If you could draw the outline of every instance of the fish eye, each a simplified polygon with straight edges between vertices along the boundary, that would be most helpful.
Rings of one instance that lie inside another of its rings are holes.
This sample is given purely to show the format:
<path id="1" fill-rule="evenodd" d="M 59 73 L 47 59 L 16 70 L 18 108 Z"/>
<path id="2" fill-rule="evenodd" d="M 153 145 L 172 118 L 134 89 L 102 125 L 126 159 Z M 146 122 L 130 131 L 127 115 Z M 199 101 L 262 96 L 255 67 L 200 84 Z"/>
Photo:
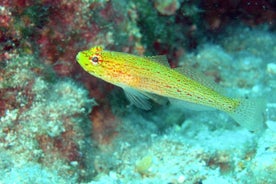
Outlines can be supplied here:
<path id="1" fill-rule="evenodd" d="M 99 60 L 99 58 L 97 56 L 93 56 L 92 59 L 91 59 L 93 64 L 98 64 Z"/>

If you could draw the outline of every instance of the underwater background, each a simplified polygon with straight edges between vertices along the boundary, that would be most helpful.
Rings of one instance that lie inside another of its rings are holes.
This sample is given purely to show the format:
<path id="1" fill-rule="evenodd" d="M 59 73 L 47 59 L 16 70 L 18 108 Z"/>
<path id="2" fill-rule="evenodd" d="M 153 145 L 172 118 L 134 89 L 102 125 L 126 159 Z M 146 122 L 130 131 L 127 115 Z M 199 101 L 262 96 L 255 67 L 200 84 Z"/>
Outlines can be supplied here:
<path id="1" fill-rule="evenodd" d="M 68 183 L 99 184 L 112 183 L 207 184 L 217 183 L 222 184 L 276 184 L 276 1 L 272 0 L 111 0 L 60 0 L 56 1 L 44 0 L 1 0 L 0 6 L 0 184 L 20 183 L 59 184 Z M 121 89 L 88 74 L 80 67 L 75 58 L 78 52 L 90 48 L 96 45 L 102 45 L 108 50 L 124 52 L 142 56 L 166 55 L 172 68 L 187 63 L 196 70 L 215 81 L 218 85 L 225 88 L 230 95 L 246 98 L 263 98 L 267 101 L 264 116 L 265 129 L 257 133 L 251 132 L 240 126 L 225 113 L 217 111 L 196 111 L 167 104 L 163 105 L 153 104 L 151 110 L 145 111 L 129 104 Z"/>

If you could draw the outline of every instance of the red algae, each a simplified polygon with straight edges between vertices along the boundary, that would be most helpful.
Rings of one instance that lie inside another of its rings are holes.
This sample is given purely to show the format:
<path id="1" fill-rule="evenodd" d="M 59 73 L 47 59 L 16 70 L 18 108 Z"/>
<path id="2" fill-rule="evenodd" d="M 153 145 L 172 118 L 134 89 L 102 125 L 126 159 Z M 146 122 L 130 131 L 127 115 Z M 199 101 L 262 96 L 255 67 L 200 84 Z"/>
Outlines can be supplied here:
<path id="1" fill-rule="evenodd" d="M 171 15 L 175 14 L 178 9 L 179 9 L 180 5 L 179 1 L 177 0 L 155 0 L 154 3 L 155 7 L 158 11 L 159 12 L 163 15 Z"/>
<path id="2" fill-rule="evenodd" d="M 227 0 L 223 1 L 211 0 L 204 0 L 201 5 L 205 12 L 204 14 L 205 20 L 209 25 L 209 29 L 215 30 L 221 28 L 225 26 L 232 21 L 233 17 L 234 17 L 240 21 L 249 24 L 247 25 L 255 26 L 259 24 L 267 23 L 271 24 L 275 24 L 276 16 L 275 8 L 269 1 L 261 0 L 257 0 L 251 1 L 247 0 L 243 1 L 235 1 Z"/>
<path id="3" fill-rule="evenodd" d="M 92 135 L 94 140 L 96 140 L 98 144 L 109 144 L 117 134 L 118 132 L 116 131 L 118 124 L 118 120 L 113 114 L 110 110 L 110 108 L 108 104 L 103 105 L 105 106 L 98 106 L 94 108 L 91 114 L 91 116 L 93 131 Z"/>

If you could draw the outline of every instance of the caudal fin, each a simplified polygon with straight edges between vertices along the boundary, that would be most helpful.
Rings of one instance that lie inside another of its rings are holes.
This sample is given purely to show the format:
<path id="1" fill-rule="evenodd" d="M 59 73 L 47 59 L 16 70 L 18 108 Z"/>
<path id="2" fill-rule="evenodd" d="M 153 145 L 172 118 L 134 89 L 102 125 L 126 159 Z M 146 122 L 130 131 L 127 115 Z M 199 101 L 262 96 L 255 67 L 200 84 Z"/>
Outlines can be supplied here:
<path id="1" fill-rule="evenodd" d="M 240 105 L 236 108 L 234 112 L 229 112 L 229 115 L 235 120 L 242 126 L 246 128 L 251 131 L 259 131 L 263 129 L 264 125 L 264 120 L 263 115 L 265 108 L 265 101 L 262 99 L 243 99 L 241 100 L 240 101 Z"/>

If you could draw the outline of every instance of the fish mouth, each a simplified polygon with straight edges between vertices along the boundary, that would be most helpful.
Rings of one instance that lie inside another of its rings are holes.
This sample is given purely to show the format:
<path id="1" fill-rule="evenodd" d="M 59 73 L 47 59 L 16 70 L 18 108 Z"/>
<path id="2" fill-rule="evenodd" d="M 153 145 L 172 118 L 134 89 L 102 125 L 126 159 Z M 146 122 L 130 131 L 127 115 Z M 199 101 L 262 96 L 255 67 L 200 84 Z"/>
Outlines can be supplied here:
<path id="1" fill-rule="evenodd" d="M 85 63 L 84 60 L 84 54 L 81 52 L 79 52 L 76 56 L 76 61 L 86 72 L 87 70 L 84 63 Z"/>
<path id="2" fill-rule="evenodd" d="M 79 62 L 81 55 L 80 57 L 81 53 L 79 52 L 76 56 L 76 62 Z"/>

